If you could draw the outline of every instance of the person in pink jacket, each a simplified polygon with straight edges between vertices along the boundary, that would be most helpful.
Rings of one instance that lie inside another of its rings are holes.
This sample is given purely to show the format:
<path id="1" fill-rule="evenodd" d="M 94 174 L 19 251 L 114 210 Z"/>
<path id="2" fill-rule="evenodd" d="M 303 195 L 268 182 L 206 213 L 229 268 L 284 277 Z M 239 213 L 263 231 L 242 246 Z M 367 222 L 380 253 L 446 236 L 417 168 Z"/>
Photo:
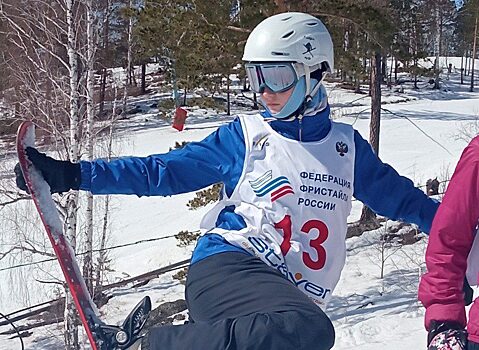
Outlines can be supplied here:
<path id="1" fill-rule="evenodd" d="M 470 285 L 478 285 L 479 263 L 479 242 L 474 243 L 478 228 L 479 214 L 479 136 L 476 136 L 464 150 L 454 172 L 442 202 L 433 221 L 426 253 L 427 273 L 422 277 L 419 287 L 419 299 L 426 308 L 425 319 L 425 326 L 428 332 L 428 350 L 479 350 L 479 298 L 475 300 L 469 312 L 469 320 L 466 319 L 465 302 L 465 296 L 463 286 L 466 276 Z"/>

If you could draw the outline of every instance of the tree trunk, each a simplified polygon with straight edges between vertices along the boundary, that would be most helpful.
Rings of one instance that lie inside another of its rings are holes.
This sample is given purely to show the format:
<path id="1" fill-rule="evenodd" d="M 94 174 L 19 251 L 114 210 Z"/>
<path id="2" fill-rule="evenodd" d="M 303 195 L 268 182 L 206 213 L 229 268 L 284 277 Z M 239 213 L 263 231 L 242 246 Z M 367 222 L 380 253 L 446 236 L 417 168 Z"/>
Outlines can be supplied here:
<path id="1" fill-rule="evenodd" d="M 65 331 L 64 335 L 65 347 L 66 350 L 80 350 L 78 338 L 78 332 L 79 320 L 77 312 L 74 303 L 73 299 L 67 286 L 65 284 L 65 302 L 64 319 Z"/>
<path id="2" fill-rule="evenodd" d="M 76 42 L 75 19 L 73 12 L 74 0 L 67 0 L 66 5 L 66 11 L 68 31 L 68 49 L 70 92 L 70 160 L 77 163 L 79 159 L 79 151 L 78 147 L 79 137 L 79 115 L 78 104 L 79 100 L 78 81 L 78 62 L 76 48 Z M 75 350 L 79 349 L 78 338 L 78 316 L 72 298 L 67 297 L 65 316 L 65 345 L 67 350 Z M 76 222 L 77 210 L 78 192 L 68 194 L 66 208 L 67 213 L 65 234 L 75 252 L 76 247 Z M 65 295 L 68 295 L 68 290 Z"/>
<path id="3" fill-rule="evenodd" d="M 377 156 L 379 152 L 380 117 L 381 107 L 381 53 L 376 53 L 371 60 L 371 87 L 370 91 L 371 97 L 371 110 L 370 133 L 370 137 L 369 142 Z M 363 224 L 371 223 L 375 226 L 379 227 L 375 214 L 371 209 L 364 205 L 360 219 L 360 223 Z"/>
<path id="4" fill-rule="evenodd" d="M 230 82 L 229 73 L 228 73 L 226 78 L 227 80 L 227 114 L 228 116 L 231 115 L 230 110 Z"/>
<path id="5" fill-rule="evenodd" d="M 392 86 L 392 80 L 393 66 L 395 66 L 397 60 L 393 55 L 391 59 L 391 64 L 389 68 L 389 76 L 387 80 L 390 87 Z"/>
<path id="6" fill-rule="evenodd" d="M 132 83 L 131 79 L 132 57 L 132 31 L 133 19 L 129 16 L 128 25 L 127 48 L 127 57 L 126 74 L 123 103 L 123 114 L 127 113 L 126 112 L 127 104 L 127 98 L 128 88 Z M 130 9 L 132 6 L 132 0 L 129 0 L 128 5 Z"/>
<path id="7" fill-rule="evenodd" d="M 372 147 L 376 154 L 379 154 L 379 144 L 380 124 L 381 102 L 381 65 L 381 54 L 377 54 L 372 57 L 371 72 L 371 111 L 370 134 L 370 139 L 369 141 Z"/>
<path id="8" fill-rule="evenodd" d="M 381 81 L 384 82 L 386 77 L 387 77 L 387 55 L 384 54 L 382 57 L 381 68 Z"/>
<path id="9" fill-rule="evenodd" d="M 86 144 L 87 156 L 89 161 L 93 161 L 94 137 L 93 125 L 94 123 L 94 72 L 93 70 L 95 46 L 95 41 L 93 29 L 94 23 L 93 5 L 91 0 L 87 0 L 87 58 L 86 67 L 87 71 L 86 112 L 87 119 L 86 128 Z M 86 252 L 83 263 L 83 274 L 88 291 L 93 295 L 93 230 L 94 224 L 93 219 L 94 201 L 92 193 L 88 192 L 87 195 L 86 218 L 85 247 Z"/>
<path id="10" fill-rule="evenodd" d="M 415 69 L 414 78 L 414 89 L 418 90 L 418 84 L 417 86 L 418 80 L 418 75 Z M 416 68 L 418 65 L 418 61 L 416 57 L 414 60 L 414 64 Z"/>
<path id="11" fill-rule="evenodd" d="M 354 92 L 359 94 L 359 93 L 363 92 L 361 90 L 361 87 L 359 79 L 355 79 L 354 83 L 355 87 Z"/>
<path id="12" fill-rule="evenodd" d="M 179 107 L 179 99 L 178 84 L 176 74 L 176 63 L 173 59 L 170 63 L 171 67 L 172 78 L 173 92 L 173 97 L 175 105 L 175 108 Z"/>
<path id="13" fill-rule="evenodd" d="M 127 83 L 128 85 L 132 85 L 133 81 L 132 80 L 132 66 L 133 68 L 132 59 L 132 26 L 133 28 L 132 18 L 130 17 L 128 21 L 128 33 L 127 46 L 128 44 L 127 53 L 127 68 L 126 66 L 127 74 Z M 129 2 L 129 7 L 133 6 L 131 0 Z"/>
<path id="14" fill-rule="evenodd" d="M 469 50 L 469 57 L 468 70 L 467 75 L 470 75 L 471 74 L 472 60 L 473 56 L 472 58 L 472 50 L 473 49 Z"/>
<path id="15" fill-rule="evenodd" d="M 146 94 L 146 63 L 142 63 L 141 68 L 141 94 Z"/>
<path id="16" fill-rule="evenodd" d="M 434 66 L 434 72 L 435 76 L 434 83 L 434 89 L 440 89 L 439 77 L 440 75 L 440 58 L 441 40 L 441 36 L 442 30 L 441 25 L 440 12 L 439 5 L 437 5 L 435 12 L 436 12 L 435 23 L 436 27 L 435 46 L 435 54 L 436 56 Z"/>
<path id="17" fill-rule="evenodd" d="M 464 75 L 467 76 L 469 75 L 470 63 L 469 55 L 469 51 L 470 50 L 466 49 L 465 54 L 465 60 Z"/>
<path id="18" fill-rule="evenodd" d="M 107 78 L 107 71 L 106 67 L 109 60 L 106 59 L 108 54 L 109 44 L 109 28 L 110 22 L 109 20 L 110 2 L 111 1 L 107 0 L 105 7 L 105 19 L 107 19 L 103 24 L 103 48 L 105 56 L 102 63 L 104 66 L 101 71 L 101 77 L 99 99 L 99 113 L 100 117 L 103 116 L 104 110 L 105 97 Z"/>
<path id="19" fill-rule="evenodd" d="M 99 114 L 100 118 L 104 113 L 104 109 L 106 88 L 107 74 L 107 69 L 102 67 L 101 72 L 100 88 L 99 95 Z"/>
<path id="20" fill-rule="evenodd" d="M 472 62 L 471 75 L 470 92 L 473 92 L 474 90 L 474 71 L 475 67 L 476 51 L 477 34 L 478 24 L 478 17 L 479 15 L 476 11 L 475 25 L 473 42 L 473 46 L 471 58 Z"/>
<path id="21" fill-rule="evenodd" d="M 398 81 L 398 66 L 399 64 L 397 60 L 395 62 L 395 72 L 394 70 L 395 78 L 395 83 L 399 82 Z"/>

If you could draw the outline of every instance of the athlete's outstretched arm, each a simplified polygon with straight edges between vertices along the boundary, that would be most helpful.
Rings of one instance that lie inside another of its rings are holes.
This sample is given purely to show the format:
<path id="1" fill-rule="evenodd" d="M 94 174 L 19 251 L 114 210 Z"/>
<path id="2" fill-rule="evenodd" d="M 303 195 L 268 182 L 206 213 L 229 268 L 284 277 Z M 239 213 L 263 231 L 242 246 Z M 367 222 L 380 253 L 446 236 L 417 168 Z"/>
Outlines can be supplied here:
<path id="1" fill-rule="evenodd" d="M 240 123 L 237 118 L 235 121 L 221 127 L 200 142 L 193 142 L 180 149 L 176 149 L 164 154 L 158 154 L 145 157 L 126 157 L 113 160 L 109 162 L 99 159 L 92 162 L 81 162 L 81 175 L 82 179 L 80 189 L 90 191 L 95 194 L 135 194 L 140 196 L 169 195 L 194 191 L 219 182 L 224 182 L 227 190 L 232 191 L 239 178 L 244 161 L 245 149 L 243 135 Z"/>

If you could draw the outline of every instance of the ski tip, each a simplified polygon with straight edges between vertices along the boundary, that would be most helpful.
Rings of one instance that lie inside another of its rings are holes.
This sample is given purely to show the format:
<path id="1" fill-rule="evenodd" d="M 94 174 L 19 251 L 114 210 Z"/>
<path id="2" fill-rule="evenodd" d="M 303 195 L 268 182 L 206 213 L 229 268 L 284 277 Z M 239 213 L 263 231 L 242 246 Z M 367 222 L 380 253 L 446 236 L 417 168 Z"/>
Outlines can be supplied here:
<path id="1" fill-rule="evenodd" d="M 16 147 L 17 145 L 17 152 L 23 151 L 26 147 L 34 147 L 35 143 L 35 125 L 33 122 L 29 121 L 23 121 L 20 125 L 17 132 Z"/>
<path id="2" fill-rule="evenodd" d="M 19 126 L 17 131 L 17 135 L 24 135 L 24 134 L 29 131 L 27 130 L 35 126 L 33 122 L 28 120 L 27 121 L 23 121 Z"/>

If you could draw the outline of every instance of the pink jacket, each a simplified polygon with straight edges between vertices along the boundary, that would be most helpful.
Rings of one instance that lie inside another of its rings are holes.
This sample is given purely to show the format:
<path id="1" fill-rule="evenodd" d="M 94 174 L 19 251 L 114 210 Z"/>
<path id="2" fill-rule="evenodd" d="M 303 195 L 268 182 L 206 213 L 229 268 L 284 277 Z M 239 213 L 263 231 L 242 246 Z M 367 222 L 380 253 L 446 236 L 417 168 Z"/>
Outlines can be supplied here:
<path id="1" fill-rule="evenodd" d="M 431 320 L 444 321 L 456 321 L 465 326 L 466 321 L 464 297 L 462 289 L 467 266 L 467 261 L 475 236 L 479 219 L 479 135 L 470 142 L 463 152 L 447 189 L 446 193 L 433 221 L 426 253 L 426 263 L 428 272 L 422 277 L 419 288 L 419 299 L 426 308 L 425 324 L 427 330 Z M 469 339 L 475 342 L 479 342 L 479 301 L 476 299 L 471 307 L 467 327 Z M 477 275 L 476 280 L 468 282 L 477 286 Z M 479 260 L 474 262 L 479 265 Z"/>

